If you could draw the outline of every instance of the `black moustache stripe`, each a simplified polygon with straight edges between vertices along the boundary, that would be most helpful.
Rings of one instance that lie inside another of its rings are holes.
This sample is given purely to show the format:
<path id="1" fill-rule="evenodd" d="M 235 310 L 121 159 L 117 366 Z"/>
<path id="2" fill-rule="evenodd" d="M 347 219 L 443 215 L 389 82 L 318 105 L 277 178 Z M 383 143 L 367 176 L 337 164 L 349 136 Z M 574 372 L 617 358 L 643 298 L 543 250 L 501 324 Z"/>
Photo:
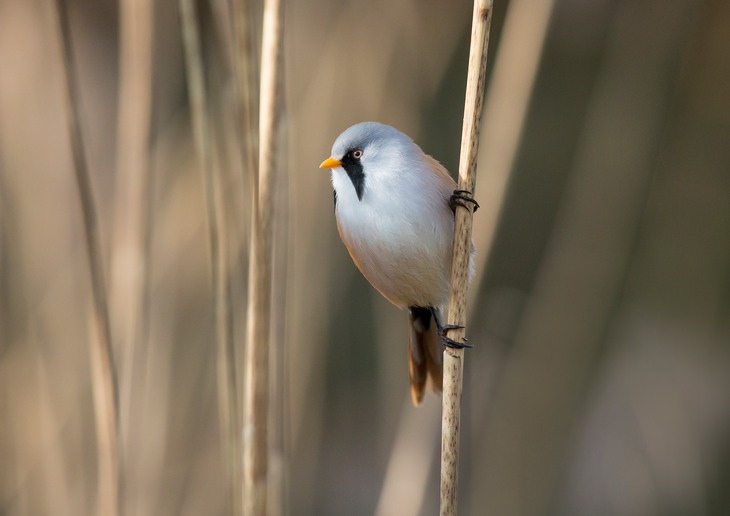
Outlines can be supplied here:
<path id="1" fill-rule="evenodd" d="M 365 175 L 363 169 L 362 163 L 348 154 L 348 155 L 343 158 L 342 165 L 351 181 L 356 191 L 359 200 L 361 201 L 364 192 L 365 182 Z"/>

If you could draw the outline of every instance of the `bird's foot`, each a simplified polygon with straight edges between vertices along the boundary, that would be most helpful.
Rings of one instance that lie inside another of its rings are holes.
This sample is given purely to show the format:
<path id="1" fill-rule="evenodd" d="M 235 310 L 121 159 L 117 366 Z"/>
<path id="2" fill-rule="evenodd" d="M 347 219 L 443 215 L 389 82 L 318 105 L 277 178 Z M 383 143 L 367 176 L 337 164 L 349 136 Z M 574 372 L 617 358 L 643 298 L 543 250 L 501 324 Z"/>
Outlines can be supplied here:
<path id="1" fill-rule="evenodd" d="M 456 206 L 460 206 L 464 208 L 469 209 L 465 203 L 470 203 L 474 206 L 473 212 L 475 213 L 480 206 L 478 202 L 473 198 L 472 193 L 467 190 L 455 189 L 450 198 L 450 205 L 454 210 Z"/>
<path id="2" fill-rule="evenodd" d="M 457 349 L 473 348 L 473 345 L 468 343 L 468 339 L 464 337 L 462 342 L 457 341 L 448 337 L 447 333 L 452 330 L 466 328 L 462 325 L 456 325 L 450 324 L 442 325 L 438 324 L 438 329 L 442 342 L 445 346 Z"/>
<path id="3" fill-rule="evenodd" d="M 443 325 L 439 322 L 438 312 L 435 308 L 431 307 L 430 308 L 432 315 L 437 327 L 438 332 L 444 345 L 444 346 L 457 349 L 472 348 L 474 345 L 469 344 L 467 339 L 464 337 L 462 342 L 457 341 L 448 337 L 447 333 L 452 330 L 466 328 L 462 325 L 447 324 Z"/>
<path id="4" fill-rule="evenodd" d="M 447 337 L 442 337 L 442 343 L 447 347 L 454 349 L 458 349 L 473 348 L 473 345 L 466 342 L 459 342 L 454 340 Z"/>

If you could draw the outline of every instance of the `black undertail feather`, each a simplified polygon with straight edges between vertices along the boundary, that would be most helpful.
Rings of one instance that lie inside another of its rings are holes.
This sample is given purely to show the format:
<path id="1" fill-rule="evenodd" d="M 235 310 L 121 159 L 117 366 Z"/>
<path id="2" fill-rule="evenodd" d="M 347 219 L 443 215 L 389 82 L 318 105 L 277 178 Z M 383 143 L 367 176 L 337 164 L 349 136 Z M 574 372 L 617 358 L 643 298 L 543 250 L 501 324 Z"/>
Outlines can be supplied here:
<path id="1" fill-rule="evenodd" d="M 411 306 L 409 309 L 413 318 L 414 322 L 418 322 L 422 327 L 421 331 L 423 332 L 427 331 L 430 327 L 431 319 L 432 312 L 430 308 L 427 308 L 415 306 Z"/>

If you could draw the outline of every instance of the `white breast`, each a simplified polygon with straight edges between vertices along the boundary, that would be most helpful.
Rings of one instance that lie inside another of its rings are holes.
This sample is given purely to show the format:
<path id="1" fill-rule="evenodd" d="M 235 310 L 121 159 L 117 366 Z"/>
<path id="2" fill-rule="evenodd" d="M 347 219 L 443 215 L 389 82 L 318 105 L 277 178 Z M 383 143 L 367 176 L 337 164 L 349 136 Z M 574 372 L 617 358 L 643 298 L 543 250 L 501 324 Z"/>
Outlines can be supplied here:
<path id="1" fill-rule="evenodd" d="M 396 170 L 378 174 L 376 178 L 366 172 L 365 191 L 362 200 L 358 199 L 351 181 L 342 168 L 332 169 L 332 180 L 337 196 L 336 216 L 341 237 L 358 267 L 371 284 L 393 303 L 400 307 L 415 306 L 442 306 L 447 302 L 450 276 L 454 218 L 447 201 L 454 187 L 449 180 L 427 171 L 410 171 Z M 417 165 L 427 166 L 425 162 Z"/>

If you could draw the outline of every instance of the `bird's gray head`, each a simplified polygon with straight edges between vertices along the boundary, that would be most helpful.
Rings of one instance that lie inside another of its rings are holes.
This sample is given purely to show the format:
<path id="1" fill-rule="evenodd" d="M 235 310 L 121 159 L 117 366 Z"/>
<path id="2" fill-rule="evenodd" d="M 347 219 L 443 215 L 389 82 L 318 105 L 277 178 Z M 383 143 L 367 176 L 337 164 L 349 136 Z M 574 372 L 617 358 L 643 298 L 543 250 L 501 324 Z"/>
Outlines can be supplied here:
<path id="1" fill-rule="evenodd" d="M 362 122 L 350 127 L 340 134 L 333 144 L 331 157 L 324 161 L 320 166 L 324 168 L 331 168 L 342 167 L 349 177 L 357 194 L 358 199 L 362 200 L 367 181 L 375 179 L 377 174 L 383 176 L 398 170 L 407 165 L 408 158 L 414 155 L 414 148 L 420 150 L 409 136 L 388 125 L 376 122 Z"/>

